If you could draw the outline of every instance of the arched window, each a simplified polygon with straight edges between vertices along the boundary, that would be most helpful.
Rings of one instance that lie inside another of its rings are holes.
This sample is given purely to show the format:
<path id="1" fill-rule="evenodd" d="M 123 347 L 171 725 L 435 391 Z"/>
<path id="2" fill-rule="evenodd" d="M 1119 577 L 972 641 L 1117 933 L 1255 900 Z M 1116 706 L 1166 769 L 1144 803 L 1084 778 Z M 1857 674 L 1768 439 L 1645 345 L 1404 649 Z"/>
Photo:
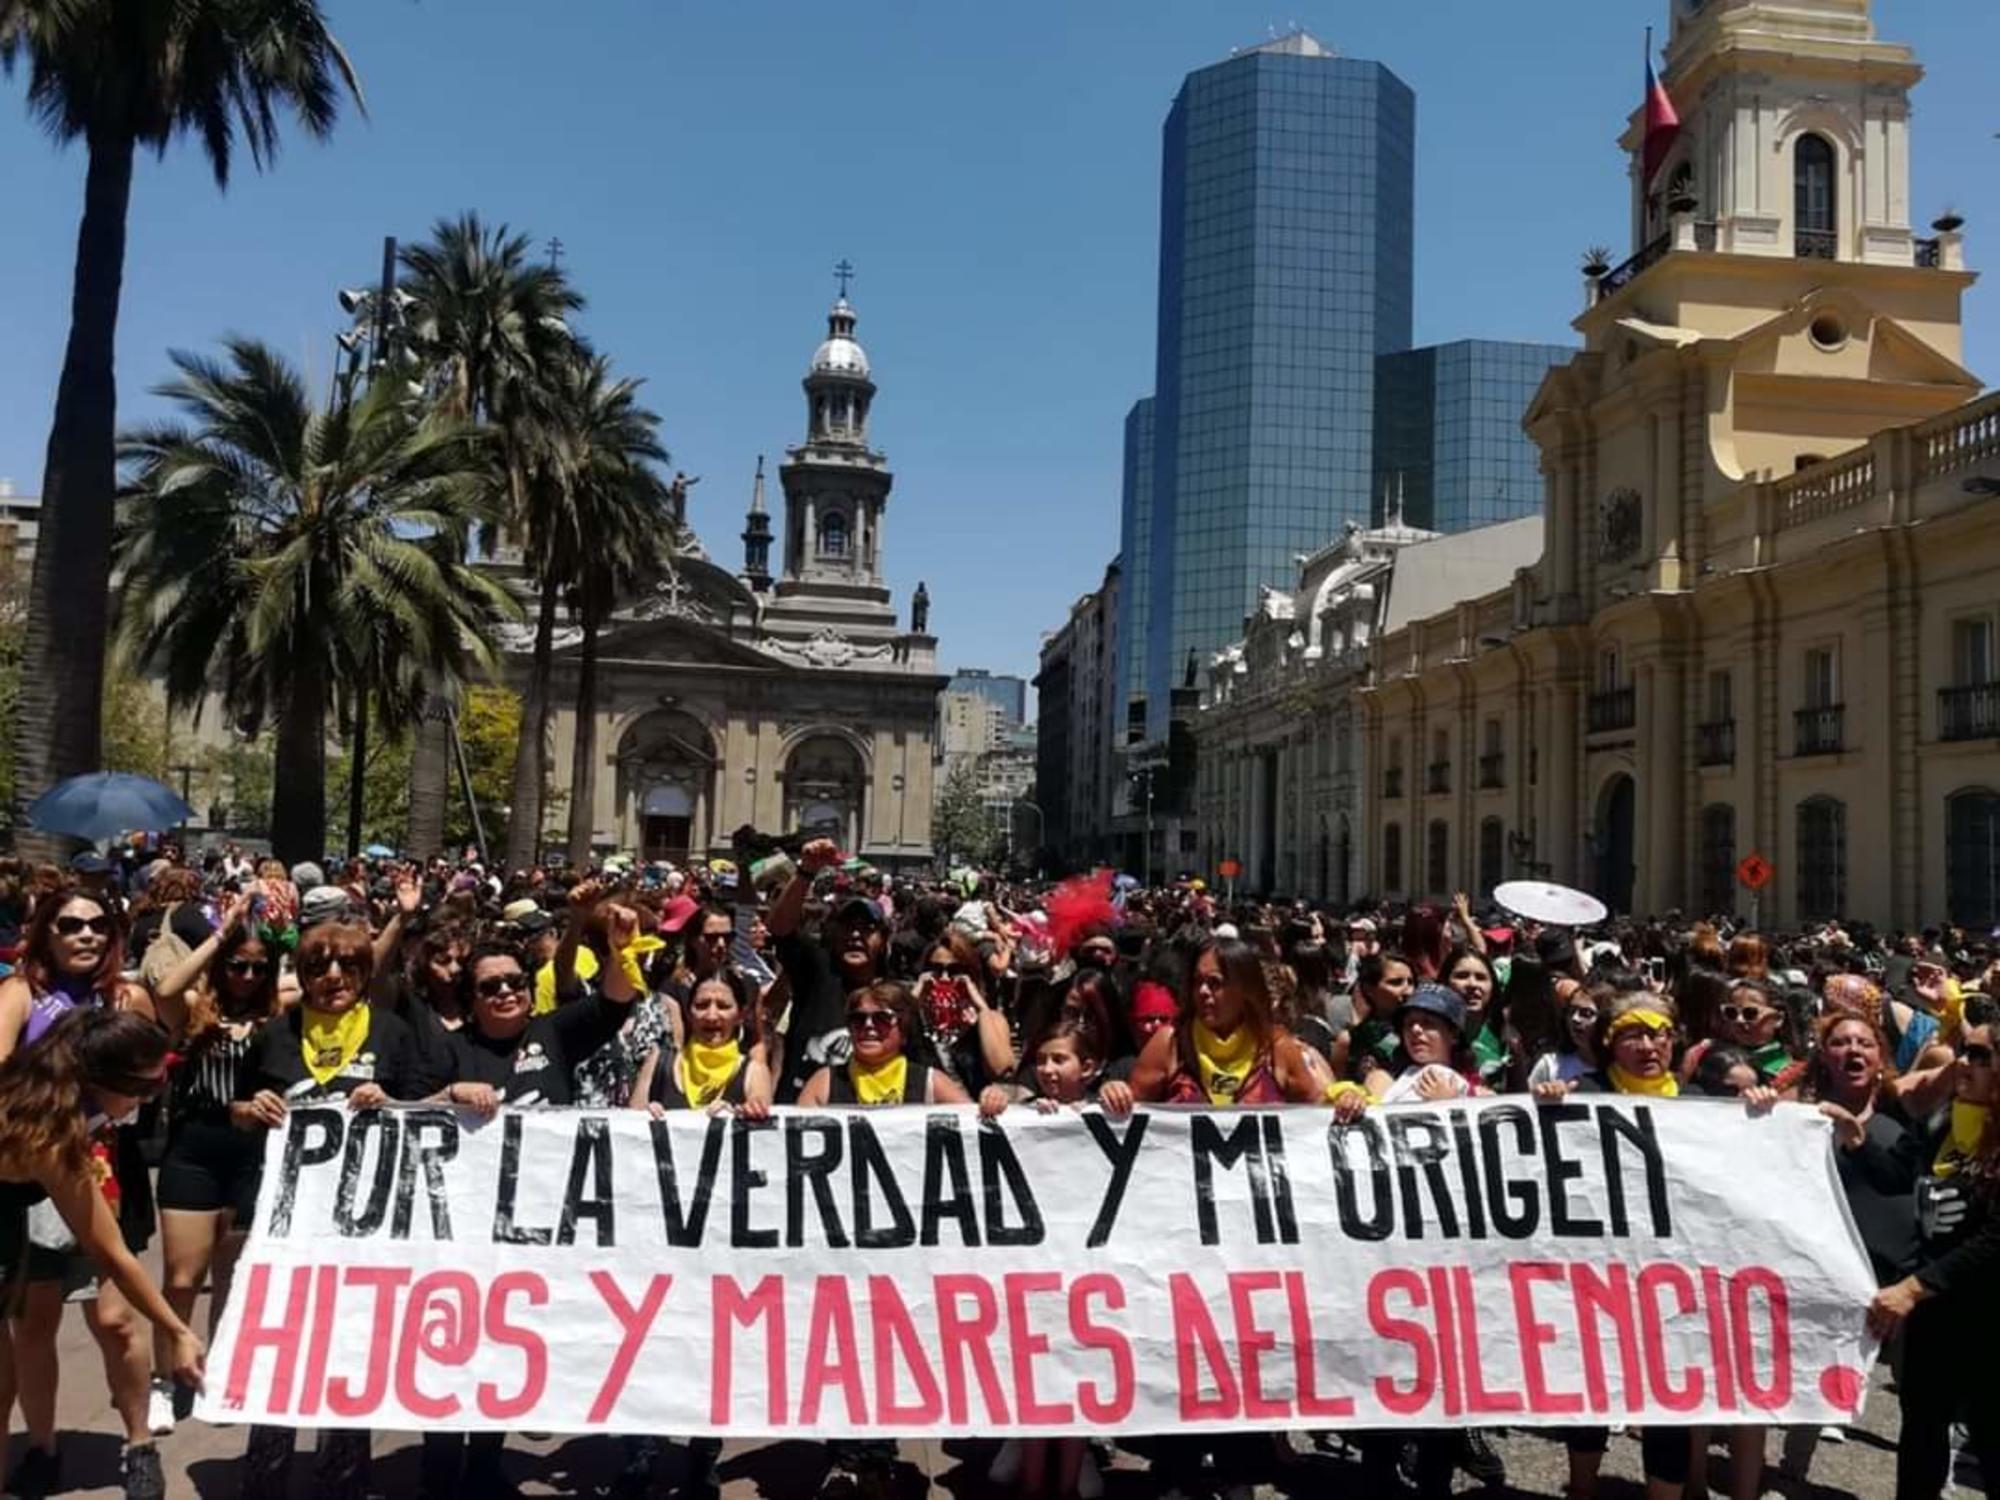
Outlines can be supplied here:
<path id="1" fill-rule="evenodd" d="M 1449 864 L 1449 826 L 1441 819 L 1432 821 L 1427 828 L 1426 873 L 1428 894 L 1443 895 L 1450 891 Z"/>
<path id="2" fill-rule="evenodd" d="M 1733 912 L 1735 900 L 1735 808 L 1729 804 L 1712 804 L 1701 810 L 1700 870 L 1702 913 L 1710 915 Z"/>
<path id="3" fill-rule="evenodd" d="M 840 511 L 827 511 L 819 519 L 818 551 L 823 557 L 845 558 L 849 552 L 849 530 L 846 516 Z"/>
<path id="4" fill-rule="evenodd" d="M 2000 793 L 1984 787 L 1958 791 L 1947 799 L 1946 892 L 1948 916 L 1953 923 L 1984 929 L 2000 923 Z"/>
<path id="5" fill-rule="evenodd" d="M 1795 200 L 1794 205 L 1795 253 L 1800 258 L 1834 259 L 1837 253 L 1836 189 L 1836 154 L 1830 142 L 1820 134 L 1801 134 L 1794 147 Z"/>
<path id="6" fill-rule="evenodd" d="M 1846 904 L 1845 865 L 1845 804 L 1834 798 L 1817 795 L 1798 804 L 1796 820 L 1797 912 L 1800 922 L 1815 921 L 1840 915 Z"/>
<path id="7" fill-rule="evenodd" d="M 1382 888 L 1384 894 L 1392 894 L 1400 891 L 1403 885 L 1402 832 L 1399 822 L 1385 825 L 1383 832 L 1383 857 Z"/>

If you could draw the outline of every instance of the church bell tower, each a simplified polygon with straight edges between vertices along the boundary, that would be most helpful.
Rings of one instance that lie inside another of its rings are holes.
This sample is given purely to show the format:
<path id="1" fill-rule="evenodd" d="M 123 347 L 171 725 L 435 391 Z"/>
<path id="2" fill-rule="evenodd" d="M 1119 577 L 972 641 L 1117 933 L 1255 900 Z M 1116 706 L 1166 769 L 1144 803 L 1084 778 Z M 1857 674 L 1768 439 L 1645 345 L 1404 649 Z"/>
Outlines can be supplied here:
<path id="1" fill-rule="evenodd" d="M 789 449 L 778 473 L 785 501 L 782 566 L 765 621 L 774 632 L 808 634 L 829 629 L 854 642 L 886 641 L 898 631 L 882 567 L 883 520 L 892 479 L 884 454 L 870 446 L 868 423 L 876 390 L 866 353 L 855 338 L 856 313 L 845 292 L 853 269 L 844 261 L 837 269 L 841 290 L 827 316 L 827 335 L 813 354 L 803 382 L 808 418 L 805 441 Z"/>

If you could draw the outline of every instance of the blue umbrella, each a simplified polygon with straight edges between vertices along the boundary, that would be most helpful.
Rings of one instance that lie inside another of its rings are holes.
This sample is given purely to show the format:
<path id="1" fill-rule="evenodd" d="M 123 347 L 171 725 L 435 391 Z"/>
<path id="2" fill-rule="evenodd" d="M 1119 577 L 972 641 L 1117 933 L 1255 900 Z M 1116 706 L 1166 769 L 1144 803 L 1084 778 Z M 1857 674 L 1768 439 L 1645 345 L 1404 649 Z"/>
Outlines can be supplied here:
<path id="1" fill-rule="evenodd" d="M 377 843 L 368 845 L 362 850 L 362 854 L 369 859 L 389 859 L 395 856 L 396 851 L 385 845 Z"/>
<path id="2" fill-rule="evenodd" d="M 175 791 L 150 778 L 132 773 L 100 772 L 69 778 L 38 797 L 27 809 L 28 824 L 41 832 L 64 834 L 95 842 L 129 831 L 157 832 L 188 822 L 192 811 Z"/>

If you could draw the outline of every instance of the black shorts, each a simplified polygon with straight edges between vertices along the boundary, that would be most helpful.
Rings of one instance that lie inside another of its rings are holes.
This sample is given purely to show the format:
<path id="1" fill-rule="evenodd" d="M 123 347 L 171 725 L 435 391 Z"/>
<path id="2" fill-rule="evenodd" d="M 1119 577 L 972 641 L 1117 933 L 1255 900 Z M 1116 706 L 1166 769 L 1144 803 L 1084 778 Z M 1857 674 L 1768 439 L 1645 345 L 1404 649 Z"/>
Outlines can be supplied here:
<path id="1" fill-rule="evenodd" d="M 239 1226 L 247 1228 L 254 1214 L 258 1178 L 262 1162 L 265 1133 L 238 1130 L 226 1123 L 205 1118 L 180 1121 L 170 1136 L 158 1173 L 156 1197 L 160 1210 L 203 1211 L 233 1210 Z"/>

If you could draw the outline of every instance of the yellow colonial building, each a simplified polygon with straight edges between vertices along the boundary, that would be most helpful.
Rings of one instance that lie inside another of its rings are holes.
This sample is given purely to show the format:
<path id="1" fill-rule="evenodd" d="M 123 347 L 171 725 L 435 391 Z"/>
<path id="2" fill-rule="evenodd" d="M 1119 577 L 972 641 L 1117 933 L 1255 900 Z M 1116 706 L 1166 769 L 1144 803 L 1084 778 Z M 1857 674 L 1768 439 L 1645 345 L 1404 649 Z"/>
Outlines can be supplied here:
<path id="1" fill-rule="evenodd" d="M 1655 179 L 1642 181 L 1643 118 L 1635 114 L 1621 143 L 1633 158 L 1633 257 L 1590 278 L 1581 354 L 1549 375 L 1524 418 L 1546 475 L 1543 555 L 1502 588 L 1383 633 L 1363 688 L 1367 889 L 1392 897 L 1440 897 L 1530 872 L 1594 889 L 1619 911 L 1753 910 L 1736 868 L 1753 851 L 1775 872 L 1756 899 L 1761 922 L 1787 926 L 1837 914 L 1905 927 L 1946 918 L 1986 926 L 2000 921 L 2000 497 L 2000 404 L 1961 363 L 1960 301 L 1970 283 L 1954 218 L 1919 237 L 1911 223 L 1907 96 L 1922 72 L 1907 49 L 1876 38 L 1867 0 L 1677 0 L 1663 78 L 1684 125 Z"/>

